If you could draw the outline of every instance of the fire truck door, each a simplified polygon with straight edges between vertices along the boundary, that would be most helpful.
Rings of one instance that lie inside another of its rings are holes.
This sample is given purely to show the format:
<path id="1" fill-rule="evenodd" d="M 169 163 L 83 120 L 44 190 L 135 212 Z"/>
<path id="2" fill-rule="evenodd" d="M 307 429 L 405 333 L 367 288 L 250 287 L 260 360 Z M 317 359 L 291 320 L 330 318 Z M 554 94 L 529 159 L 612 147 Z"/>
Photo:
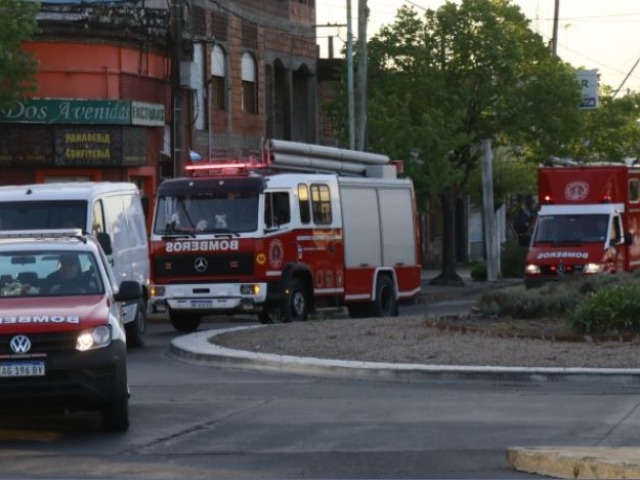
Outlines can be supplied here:
<path id="1" fill-rule="evenodd" d="M 624 244 L 625 243 L 622 225 L 622 220 L 619 215 L 615 215 L 612 219 L 609 235 L 609 242 L 610 248 L 615 249 L 615 267 L 616 271 L 621 272 L 626 270 L 627 254 L 627 249 Z"/>

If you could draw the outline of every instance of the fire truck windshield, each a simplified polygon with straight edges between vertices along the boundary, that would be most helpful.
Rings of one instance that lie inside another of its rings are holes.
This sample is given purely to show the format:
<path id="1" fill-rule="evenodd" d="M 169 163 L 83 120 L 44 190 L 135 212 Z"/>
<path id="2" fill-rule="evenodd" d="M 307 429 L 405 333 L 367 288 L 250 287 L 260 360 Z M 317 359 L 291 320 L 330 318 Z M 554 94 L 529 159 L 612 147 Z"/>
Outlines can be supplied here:
<path id="1" fill-rule="evenodd" d="M 569 243 L 573 242 L 586 243 L 601 243 L 606 240 L 609 226 L 609 215 L 605 214 L 557 214 L 555 215 L 540 215 L 537 220 L 533 239 L 533 243 Z"/>
<path id="2" fill-rule="evenodd" d="M 258 225 L 258 192 L 239 192 L 225 191 L 208 193 L 200 192 L 189 195 L 159 196 L 154 222 L 153 233 L 159 235 L 181 235 L 230 234 L 236 236 L 241 233 L 256 232 Z"/>

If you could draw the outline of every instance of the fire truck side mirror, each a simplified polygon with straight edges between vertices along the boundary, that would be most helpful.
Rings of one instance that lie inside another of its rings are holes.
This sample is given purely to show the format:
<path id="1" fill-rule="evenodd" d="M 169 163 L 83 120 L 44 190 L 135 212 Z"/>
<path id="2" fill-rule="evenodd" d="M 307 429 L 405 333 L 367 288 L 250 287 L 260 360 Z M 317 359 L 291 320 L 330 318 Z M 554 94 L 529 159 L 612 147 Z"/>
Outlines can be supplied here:
<path id="1" fill-rule="evenodd" d="M 632 245 L 633 243 L 633 234 L 630 232 L 626 232 L 624 235 L 624 243 L 627 245 Z"/>

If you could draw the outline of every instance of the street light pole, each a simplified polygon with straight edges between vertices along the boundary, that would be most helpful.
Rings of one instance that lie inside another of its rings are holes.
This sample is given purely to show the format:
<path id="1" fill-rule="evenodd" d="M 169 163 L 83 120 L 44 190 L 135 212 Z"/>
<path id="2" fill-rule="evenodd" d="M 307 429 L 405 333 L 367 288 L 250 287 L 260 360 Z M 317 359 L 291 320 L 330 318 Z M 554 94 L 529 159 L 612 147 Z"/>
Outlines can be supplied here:
<path id="1" fill-rule="evenodd" d="M 347 85 L 348 107 L 348 123 L 349 149 L 355 149 L 355 106 L 354 95 L 353 50 L 352 14 L 351 5 L 351 0 L 347 0 L 347 60 Z"/>
<path id="2" fill-rule="evenodd" d="M 172 144 L 173 176 L 176 177 L 180 176 L 184 165 L 183 118 L 183 103 L 181 86 L 180 69 L 182 58 L 182 40 L 183 36 L 182 21 L 182 0 L 171 0 L 171 18 L 172 38 L 171 78 L 172 112 Z"/>
<path id="3" fill-rule="evenodd" d="M 358 34 L 359 44 L 358 57 L 357 108 L 356 123 L 357 127 L 356 132 L 356 148 L 360 151 L 365 151 L 366 143 L 367 109 L 367 27 L 368 13 L 367 0 L 358 0 Z"/>

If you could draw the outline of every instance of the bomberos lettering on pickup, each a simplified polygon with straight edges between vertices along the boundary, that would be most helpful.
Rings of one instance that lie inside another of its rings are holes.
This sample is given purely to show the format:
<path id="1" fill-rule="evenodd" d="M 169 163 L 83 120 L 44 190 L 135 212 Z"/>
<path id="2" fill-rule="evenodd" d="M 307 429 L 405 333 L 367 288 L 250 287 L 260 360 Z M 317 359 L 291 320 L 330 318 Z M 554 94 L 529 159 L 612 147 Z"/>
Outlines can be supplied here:
<path id="1" fill-rule="evenodd" d="M 192 240 L 194 241 L 171 242 L 166 244 L 166 253 L 179 252 L 190 252 L 213 251 L 220 251 L 239 250 L 239 242 L 236 240 Z"/>
<path id="2" fill-rule="evenodd" d="M 540 259 L 588 259 L 589 257 L 588 252 L 582 252 L 560 251 L 554 252 L 542 252 L 538 253 L 537 258 Z"/>
<path id="3" fill-rule="evenodd" d="M 0 324 L 33 324 L 52 323 L 59 324 L 63 323 L 74 324 L 80 324 L 80 316 L 55 316 L 43 315 L 41 316 L 22 316 L 0 317 Z"/>

